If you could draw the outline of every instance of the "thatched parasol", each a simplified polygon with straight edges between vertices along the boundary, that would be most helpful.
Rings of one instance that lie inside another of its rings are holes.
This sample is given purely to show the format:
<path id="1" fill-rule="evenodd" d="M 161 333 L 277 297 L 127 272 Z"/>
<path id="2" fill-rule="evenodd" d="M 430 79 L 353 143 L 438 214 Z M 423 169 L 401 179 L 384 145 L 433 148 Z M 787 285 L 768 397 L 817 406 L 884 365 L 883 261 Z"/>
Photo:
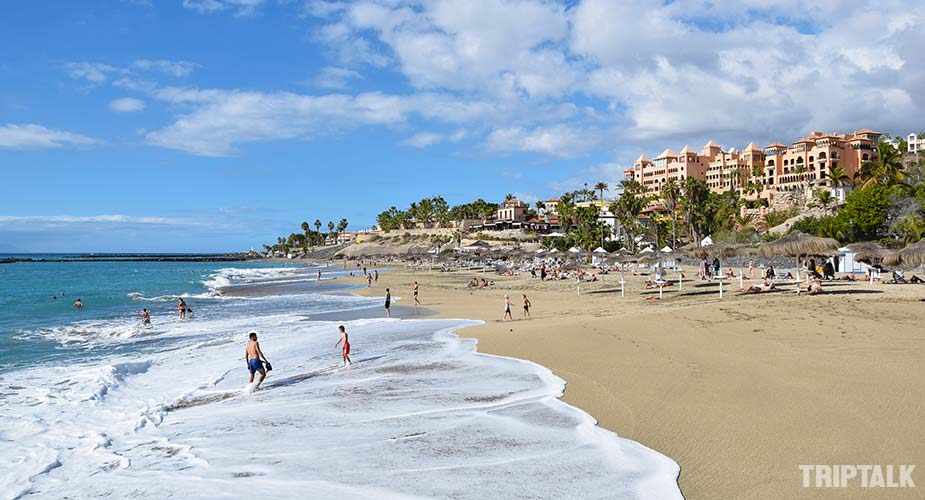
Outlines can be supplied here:
<path id="1" fill-rule="evenodd" d="M 892 253 L 889 253 L 883 257 L 883 264 L 893 267 L 898 267 L 906 269 L 910 269 L 921 266 L 925 266 L 925 238 L 915 243 L 911 244 L 900 250 Z"/>
<path id="2" fill-rule="evenodd" d="M 879 262 L 890 252 L 879 244 L 875 242 L 858 242 L 847 245 L 848 249 L 855 254 L 854 260 L 870 265 L 873 265 Z"/>
<path id="3" fill-rule="evenodd" d="M 734 257 L 741 254 L 740 253 L 749 246 L 737 243 L 718 243 L 711 245 L 697 247 L 690 251 L 690 255 L 697 258 L 716 257 L 723 259 Z"/>
<path id="4" fill-rule="evenodd" d="M 800 258 L 805 256 L 828 257 L 838 253 L 839 243 L 831 238 L 824 238 L 805 234 L 799 231 L 794 231 L 779 239 L 762 245 L 758 249 L 760 255 L 765 257 L 788 256 L 797 258 L 796 277 L 799 281 Z"/>

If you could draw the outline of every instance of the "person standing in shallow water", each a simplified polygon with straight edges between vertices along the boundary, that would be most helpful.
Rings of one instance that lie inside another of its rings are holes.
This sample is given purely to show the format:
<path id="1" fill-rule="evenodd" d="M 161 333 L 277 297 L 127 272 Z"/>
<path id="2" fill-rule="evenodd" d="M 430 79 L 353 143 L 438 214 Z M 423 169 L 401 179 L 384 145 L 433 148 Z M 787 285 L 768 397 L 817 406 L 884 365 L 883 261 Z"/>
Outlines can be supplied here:
<path id="1" fill-rule="evenodd" d="M 341 334 L 340 338 L 334 347 L 337 348 L 341 343 L 343 344 L 342 351 L 342 356 L 345 367 L 353 363 L 352 362 L 349 356 L 350 351 L 350 347 L 349 338 L 344 326 L 342 325 L 338 327 Z"/>
<path id="2" fill-rule="evenodd" d="M 260 377 L 255 388 L 255 391 L 264 380 L 266 376 L 266 369 L 263 362 L 269 363 L 262 351 L 255 332 L 249 333 L 249 341 L 246 347 L 246 352 L 245 357 L 250 375 L 248 384 L 253 383 L 254 379 L 255 373 L 259 373 Z"/>
<path id="3" fill-rule="evenodd" d="M 420 304 L 420 302 L 418 297 L 419 293 L 419 287 L 418 282 L 415 281 L 413 284 L 413 294 L 414 302 L 416 309 Z"/>
<path id="4" fill-rule="evenodd" d="M 384 305 L 387 316 L 387 317 L 391 317 L 390 311 L 391 299 L 390 289 L 388 287 L 386 290 L 385 302 Z"/>
<path id="5" fill-rule="evenodd" d="M 178 298 L 178 312 L 179 318 L 181 321 L 185 319 L 186 318 L 186 314 L 187 306 L 185 302 L 182 298 Z"/>

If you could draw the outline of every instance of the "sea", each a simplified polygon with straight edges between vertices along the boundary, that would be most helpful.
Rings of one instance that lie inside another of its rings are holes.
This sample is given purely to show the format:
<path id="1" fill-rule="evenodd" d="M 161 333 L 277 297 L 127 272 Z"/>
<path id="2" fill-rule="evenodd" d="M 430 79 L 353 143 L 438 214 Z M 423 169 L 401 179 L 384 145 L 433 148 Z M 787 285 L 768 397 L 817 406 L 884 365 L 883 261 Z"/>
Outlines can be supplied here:
<path id="1" fill-rule="evenodd" d="M 23 262 L 0 265 L 0 479 L 0 499 L 244 499 L 682 499 L 677 483 L 679 467 L 672 459 L 596 425 L 594 417 L 559 400 L 566 383 L 541 365 L 521 360 L 477 353 L 475 340 L 458 338 L 454 331 L 476 323 L 465 319 L 432 319 L 407 307 L 394 309 L 393 319 L 385 318 L 380 298 L 361 298 L 344 278 L 356 270 L 320 263 L 220 262 Z M 249 384 L 243 352 L 249 332 L 256 332 L 273 369 L 258 391 Z M 350 335 L 353 364 L 343 368 L 337 342 L 342 324 Z M 180 321 L 176 312 L 178 296 L 194 311 L 190 319 Z M 151 326 L 141 324 L 142 308 L 151 311 Z M 71 306 L 79 297 L 84 308 Z"/>

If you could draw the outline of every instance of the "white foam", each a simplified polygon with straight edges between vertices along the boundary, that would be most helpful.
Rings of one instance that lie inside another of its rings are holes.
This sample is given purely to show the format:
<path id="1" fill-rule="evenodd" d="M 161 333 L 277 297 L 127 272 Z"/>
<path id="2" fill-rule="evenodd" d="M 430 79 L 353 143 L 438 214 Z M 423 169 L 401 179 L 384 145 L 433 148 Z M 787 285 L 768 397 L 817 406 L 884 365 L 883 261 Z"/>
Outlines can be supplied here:
<path id="1" fill-rule="evenodd" d="M 244 488 L 274 498 L 618 498 L 681 499 L 676 482 L 679 467 L 672 460 L 596 426 L 591 416 L 558 400 L 565 383 L 546 369 L 529 362 L 474 353 L 475 341 L 459 339 L 450 330 L 470 323 L 456 320 L 420 321 L 369 319 L 348 322 L 354 365 L 341 369 L 336 323 L 309 321 L 293 313 L 189 323 L 199 341 L 170 351 L 110 359 L 98 365 L 32 368 L 6 375 L 0 382 L 0 461 L 11 466 L 0 472 L 0 498 L 122 498 L 126 497 L 203 499 L 237 497 Z M 260 341 L 274 368 L 261 390 L 249 395 L 243 352 L 246 331 L 260 331 Z"/>

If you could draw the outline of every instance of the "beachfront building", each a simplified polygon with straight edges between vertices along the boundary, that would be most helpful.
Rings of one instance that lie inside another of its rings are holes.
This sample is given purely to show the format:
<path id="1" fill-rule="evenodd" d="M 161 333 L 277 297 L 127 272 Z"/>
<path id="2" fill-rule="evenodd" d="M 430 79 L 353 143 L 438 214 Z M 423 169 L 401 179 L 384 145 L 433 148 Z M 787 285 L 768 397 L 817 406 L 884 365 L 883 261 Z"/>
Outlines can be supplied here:
<path id="1" fill-rule="evenodd" d="M 925 152 L 925 138 L 921 139 L 917 136 L 919 135 L 914 133 L 909 133 L 907 139 L 907 153 L 909 154 L 918 155 Z"/>
<path id="2" fill-rule="evenodd" d="M 527 221 L 527 211 L 529 207 L 526 203 L 515 198 L 512 198 L 503 202 L 499 207 L 496 214 L 496 222 L 521 223 Z"/>
<path id="3" fill-rule="evenodd" d="M 863 163 L 878 160 L 877 147 L 881 134 L 866 128 L 849 134 L 813 132 L 788 146 L 776 142 L 762 149 L 752 143 L 740 152 L 733 149 L 725 151 L 711 140 L 696 155 L 687 146 L 679 153 L 667 149 L 650 162 L 644 154 L 624 173 L 626 178 L 635 180 L 645 186 L 649 194 L 660 198 L 663 184 L 672 178 L 681 184 L 688 177 L 704 180 L 713 192 L 720 192 L 735 189 L 748 198 L 759 197 L 772 200 L 777 193 L 808 193 L 820 188 L 830 188 L 838 200 L 844 200 L 846 188 L 835 184 L 829 173 L 835 169 L 841 169 L 847 178 L 852 178 Z M 921 149 L 925 141 L 919 141 L 916 146 Z"/>
<path id="4" fill-rule="evenodd" d="M 662 188 L 667 181 L 672 180 L 681 185 L 687 177 L 703 179 L 710 164 L 721 151 L 721 148 L 712 141 L 709 141 L 698 154 L 687 145 L 678 153 L 669 148 L 665 150 L 651 161 L 643 154 L 634 163 L 633 167 L 624 172 L 625 178 L 634 180 L 644 186 L 649 194 L 660 196 Z"/>

